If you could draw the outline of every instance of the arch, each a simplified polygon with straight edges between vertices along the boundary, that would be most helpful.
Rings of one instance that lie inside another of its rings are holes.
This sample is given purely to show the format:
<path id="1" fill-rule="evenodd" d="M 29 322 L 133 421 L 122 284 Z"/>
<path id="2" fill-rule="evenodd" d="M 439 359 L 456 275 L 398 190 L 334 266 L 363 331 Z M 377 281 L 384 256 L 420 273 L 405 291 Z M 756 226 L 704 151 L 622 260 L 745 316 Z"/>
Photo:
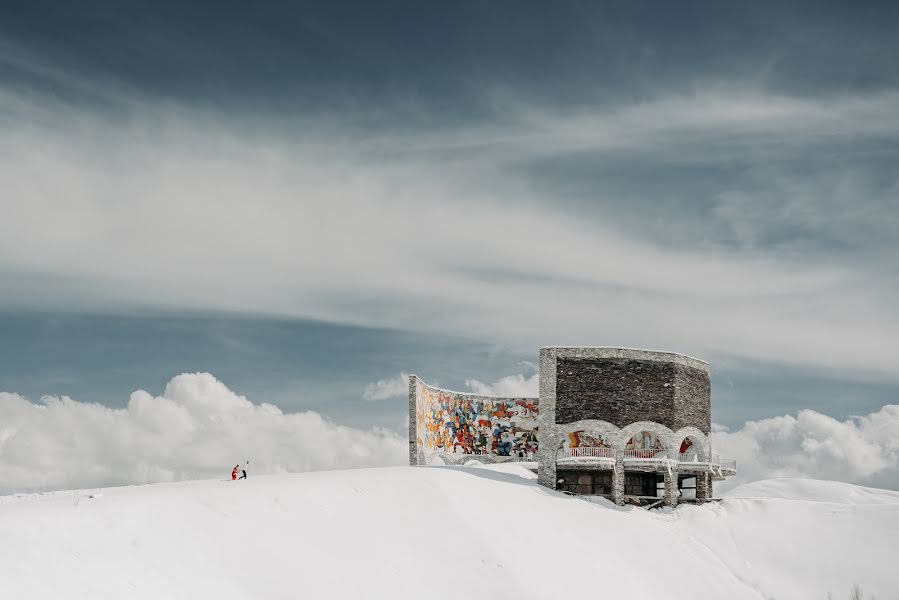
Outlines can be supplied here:
<path id="1" fill-rule="evenodd" d="M 674 443 L 675 435 L 673 431 L 664 425 L 650 421 L 640 421 L 629 424 L 619 430 L 616 442 L 618 450 L 625 450 L 628 443 L 636 434 L 643 432 L 648 432 L 655 435 L 662 448 L 669 454 Z"/>
<path id="2" fill-rule="evenodd" d="M 555 441 L 555 450 L 563 446 L 566 442 L 570 444 L 572 440 L 572 436 L 576 434 L 581 434 L 581 437 L 586 437 L 600 440 L 606 447 L 614 448 L 619 428 L 609 422 L 598 420 L 582 420 L 566 424 L 557 428 L 557 437 Z M 578 445 L 591 445 L 589 443 Z"/>
<path id="3" fill-rule="evenodd" d="M 569 432 L 563 436 L 559 448 L 566 448 L 591 447 L 598 448 L 612 448 L 611 441 L 601 433 L 594 430 L 580 429 Z"/>
<path id="4" fill-rule="evenodd" d="M 693 436 L 688 434 L 687 436 L 683 437 L 677 449 L 678 456 L 696 462 L 704 462 L 706 454 L 702 447 L 702 442 Z"/>
<path id="5" fill-rule="evenodd" d="M 674 449 L 680 454 L 694 454 L 700 462 L 708 460 L 710 456 L 710 442 L 708 437 L 702 431 L 694 427 L 689 426 L 679 429 L 675 434 L 675 439 L 678 447 Z"/>
<path id="6" fill-rule="evenodd" d="M 573 461 L 577 463 L 601 463 L 607 465 L 615 464 L 617 451 L 613 447 L 613 440 L 614 434 L 602 432 L 599 428 L 593 427 L 582 429 L 573 429 L 558 437 L 555 444 L 555 458 L 557 463 L 563 461 L 568 462 Z"/>

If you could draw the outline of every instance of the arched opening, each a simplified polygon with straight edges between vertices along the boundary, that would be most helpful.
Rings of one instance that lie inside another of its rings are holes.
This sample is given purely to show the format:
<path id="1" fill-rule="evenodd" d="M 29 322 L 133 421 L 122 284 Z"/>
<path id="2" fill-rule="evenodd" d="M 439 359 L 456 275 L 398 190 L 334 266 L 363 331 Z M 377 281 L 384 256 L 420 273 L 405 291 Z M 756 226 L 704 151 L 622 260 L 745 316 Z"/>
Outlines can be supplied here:
<path id="1" fill-rule="evenodd" d="M 679 472 L 678 477 L 678 495 L 682 500 L 693 501 L 698 497 L 699 488 L 708 470 L 707 459 L 703 442 L 697 435 L 686 435 L 680 442 L 678 449 Z"/>
<path id="2" fill-rule="evenodd" d="M 700 462 L 704 461 L 704 454 L 702 441 L 692 435 L 687 435 L 681 442 L 678 451 L 678 457 L 681 462 Z"/>
<path id="3" fill-rule="evenodd" d="M 563 440 L 561 448 L 584 448 L 588 447 L 605 448 L 610 448 L 602 436 L 595 433 L 589 433 L 584 430 L 576 430 L 568 433 Z"/>
<path id="4" fill-rule="evenodd" d="M 628 439 L 625 445 L 625 458 L 646 459 L 660 458 L 666 456 L 666 449 L 663 443 L 660 435 L 652 431 L 644 430 L 636 433 Z"/>
<path id="5" fill-rule="evenodd" d="M 664 487 L 664 470 L 667 463 L 667 451 L 661 434 L 649 429 L 645 429 L 635 432 L 625 443 L 623 453 L 623 460 L 625 469 L 624 478 L 624 495 L 637 502 L 641 502 L 658 498 L 663 495 Z"/>
<path id="6" fill-rule="evenodd" d="M 576 430 L 566 434 L 557 450 L 557 462 L 571 461 L 576 462 L 610 462 L 614 463 L 615 457 L 614 451 L 611 446 L 600 434 L 583 430 Z"/>
<path id="7" fill-rule="evenodd" d="M 615 462 L 614 451 L 601 434 L 582 430 L 566 433 L 557 449 L 556 464 L 556 489 L 573 494 L 611 496 L 613 492 L 613 469 Z"/>

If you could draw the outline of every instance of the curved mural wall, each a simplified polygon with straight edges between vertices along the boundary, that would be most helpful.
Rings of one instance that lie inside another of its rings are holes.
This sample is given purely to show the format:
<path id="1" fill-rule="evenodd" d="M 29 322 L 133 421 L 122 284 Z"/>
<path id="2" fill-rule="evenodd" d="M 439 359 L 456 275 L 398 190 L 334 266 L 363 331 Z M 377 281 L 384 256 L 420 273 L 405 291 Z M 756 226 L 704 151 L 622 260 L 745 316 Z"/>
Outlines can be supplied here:
<path id="1" fill-rule="evenodd" d="M 429 464 L 436 455 L 448 462 L 463 462 L 470 459 L 488 462 L 500 462 L 519 459 L 535 460 L 538 448 L 537 433 L 538 400 L 534 398 L 505 398 L 450 391 L 429 386 L 415 376 L 410 376 L 410 417 L 410 430 L 414 431 L 414 447 L 409 447 L 414 464 Z"/>

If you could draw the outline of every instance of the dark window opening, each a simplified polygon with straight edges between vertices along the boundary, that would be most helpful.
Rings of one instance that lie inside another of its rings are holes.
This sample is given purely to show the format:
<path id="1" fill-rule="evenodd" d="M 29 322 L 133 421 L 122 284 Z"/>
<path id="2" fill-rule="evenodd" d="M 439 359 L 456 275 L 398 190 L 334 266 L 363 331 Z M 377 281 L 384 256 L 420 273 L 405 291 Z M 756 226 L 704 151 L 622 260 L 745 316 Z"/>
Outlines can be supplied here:
<path id="1" fill-rule="evenodd" d="M 658 497 L 658 485 L 661 479 L 657 473 L 625 473 L 625 495 L 642 496 Z"/>
<path id="2" fill-rule="evenodd" d="M 557 490 L 580 495 L 612 495 L 612 471 L 557 471 Z"/>

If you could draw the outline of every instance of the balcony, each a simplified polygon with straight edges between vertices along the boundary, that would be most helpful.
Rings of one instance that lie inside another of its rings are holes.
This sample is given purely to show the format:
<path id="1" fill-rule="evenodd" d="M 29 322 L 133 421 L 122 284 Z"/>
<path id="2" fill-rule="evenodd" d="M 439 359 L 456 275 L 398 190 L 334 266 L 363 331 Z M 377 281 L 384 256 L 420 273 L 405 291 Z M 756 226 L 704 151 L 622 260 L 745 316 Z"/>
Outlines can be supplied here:
<path id="1" fill-rule="evenodd" d="M 616 462 L 616 450 L 605 447 L 577 447 L 573 448 L 562 448 L 557 451 L 556 463 L 560 466 L 586 466 L 611 468 Z M 717 455 L 713 455 L 707 459 L 700 460 L 694 452 L 690 454 L 679 454 L 677 458 L 678 470 L 683 473 L 709 473 L 717 480 L 736 474 L 736 461 L 727 459 L 722 459 Z M 633 449 L 621 451 L 624 466 L 644 471 L 649 470 L 673 470 L 675 460 L 669 459 L 666 451 L 657 449 Z"/>
<path id="2" fill-rule="evenodd" d="M 683 472 L 707 472 L 719 479 L 736 474 L 736 461 L 728 459 L 721 459 L 716 453 L 705 459 L 700 460 L 696 454 L 682 454 L 678 455 L 679 470 Z"/>
<path id="3" fill-rule="evenodd" d="M 667 454 L 665 450 L 655 449 L 632 449 L 623 451 L 623 461 L 625 466 L 654 466 L 663 464 L 667 464 L 668 460 Z"/>
<path id="4" fill-rule="evenodd" d="M 614 449 L 603 447 L 575 447 L 573 448 L 562 448 L 557 451 L 557 464 L 597 465 L 613 466 L 616 462 Z"/>

